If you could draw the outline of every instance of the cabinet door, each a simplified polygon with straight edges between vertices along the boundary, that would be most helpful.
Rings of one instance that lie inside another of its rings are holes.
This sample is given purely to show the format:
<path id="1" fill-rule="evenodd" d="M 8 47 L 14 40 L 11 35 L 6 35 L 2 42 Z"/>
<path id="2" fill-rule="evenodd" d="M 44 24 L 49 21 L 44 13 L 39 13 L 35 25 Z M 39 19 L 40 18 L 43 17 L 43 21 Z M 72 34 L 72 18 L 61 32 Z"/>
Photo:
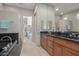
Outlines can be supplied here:
<path id="1" fill-rule="evenodd" d="M 43 41 L 43 47 L 46 51 L 46 38 L 44 38 Z"/>
<path id="2" fill-rule="evenodd" d="M 54 55 L 57 56 L 62 56 L 62 46 L 56 43 L 54 43 Z"/>
<path id="3" fill-rule="evenodd" d="M 41 41 L 41 45 L 44 49 L 44 38 L 42 36 Z"/>
<path id="4" fill-rule="evenodd" d="M 47 49 L 47 41 L 48 39 L 45 35 L 44 40 L 44 47 L 46 51 Z"/>
<path id="5" fill-rule="evenodd" d="M 41 40 L 41 45 L 46 51 L 47 49 L 47 40 L 46 36 L 43 36 Z"/>
<path id="6" fill-rule="evenodd" d="M 47 52 L 52 56 L 54 55 L 54 53 L 53 49 L 48 46 L 47 48 Z"/>
<path id="7" fill-rule="evenodd" d="M 43 36 L 41 34 L 40 43 L 43 48 Z"/>
<path id="8" fill-rule="evenodd" d="M 49 47 L 53 49 L 53 41 L 52 41 L 48 39 L 47 42 L 47 47 Z"/>
<path id="9" fill-rule="evenodd" d="M 77 52 L 71 49 L 63 47 L 63 55 L 66 56 L 75 56 L 79 55 L 79 52 Z"/>
<path id="10" fill-rule="evenodd" d="M 53 55 L 53 41 L 52 41 L 48 39 L 47 42 L 47 50 L 50 55 Z"/>

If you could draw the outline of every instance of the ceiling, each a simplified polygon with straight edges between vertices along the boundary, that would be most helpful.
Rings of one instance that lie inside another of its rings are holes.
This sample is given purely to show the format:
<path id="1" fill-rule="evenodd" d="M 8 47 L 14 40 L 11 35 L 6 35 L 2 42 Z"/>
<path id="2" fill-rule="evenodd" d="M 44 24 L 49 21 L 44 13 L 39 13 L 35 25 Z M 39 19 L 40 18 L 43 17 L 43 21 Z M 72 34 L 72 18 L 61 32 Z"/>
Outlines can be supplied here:
<path id="1" fill-rule="evenodd" d="M 8 5 L 16 7 L 25 8 L 32 10 L 34 10 L 35 4 L 33 3 L 5 3 L 5 5 Z"/>
<path id="2" fill-rule="evenodd" d="M 48 5 L 55 6 L 55 9 L 58 8 L 60 9 L 57 11 L 55 11 L 56 15 L 61 15 L 62 11 L 63 13 L 63 14 L 73 11 L 77 9 L 79 9 L 79 3 L 47 3 Z M 6 5 L 16 6 L 17 7 L 26 8 L 32 10 L 34 10 L 35 4 L 36 3 L 6 3 Z"/>
<path id="3" fill-rule="evenodd" d="M 59 9 L 58 11 L 55 10 L 56 15 L 63 15 L 61 13 L 65 14 L 66 13 L 71 12 L 75 10 L 79 9 L 79 3 L 55 3 L 51 4 L 48 5 L 54 5 L 56 10 L 56 8 L 60 8 Z"/>

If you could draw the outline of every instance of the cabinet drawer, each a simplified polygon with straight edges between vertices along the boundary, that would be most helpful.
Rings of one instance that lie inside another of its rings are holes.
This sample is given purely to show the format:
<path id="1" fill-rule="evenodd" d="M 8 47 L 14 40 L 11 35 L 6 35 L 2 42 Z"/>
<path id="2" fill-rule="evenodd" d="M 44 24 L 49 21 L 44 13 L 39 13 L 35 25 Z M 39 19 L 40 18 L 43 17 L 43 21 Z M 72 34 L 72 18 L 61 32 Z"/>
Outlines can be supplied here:
<path id="1" fill-rule="evenodd" d="M 65 45 L 67 43 L 64 39 L 58 38 L 54 38 L 54 42 L 55 42 L 61 45 Z"/>
<path id="2" fill-rule="evenodd" d="M 71 49 L 67 48 L 63 48 L 63 55 L 66 56 L 79 56 L 79 52 L 77 52 Z"/>
<path id="3" fill-rule="evenodd" d="M 47 50 L 50 55 L 53 56 L 54 52 L 53 54 L 53 49 L 49 47 L 48 46 Z"/>

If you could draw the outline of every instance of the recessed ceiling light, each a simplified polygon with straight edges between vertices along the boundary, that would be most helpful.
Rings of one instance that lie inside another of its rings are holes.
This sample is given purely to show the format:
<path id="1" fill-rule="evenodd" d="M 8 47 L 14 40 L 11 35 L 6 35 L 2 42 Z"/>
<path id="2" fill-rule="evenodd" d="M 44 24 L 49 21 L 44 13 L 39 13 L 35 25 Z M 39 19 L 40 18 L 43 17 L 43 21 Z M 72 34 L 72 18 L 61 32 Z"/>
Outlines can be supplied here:
<path id="1" fill-rule="evenodd" d="M 60 10 L 58 9 L 60 8 L 56 8 L 56 11 Z"/>
<path id="2" fill-rule="evenodd" d="M 69 17 L 64 17 L 64 20 L 67 20 L 68 18 Z"/>
<path id="3" fill-rule="evenodd" d="M 61 12 L 61 16 L 62 15 L 65 13 Z"/>

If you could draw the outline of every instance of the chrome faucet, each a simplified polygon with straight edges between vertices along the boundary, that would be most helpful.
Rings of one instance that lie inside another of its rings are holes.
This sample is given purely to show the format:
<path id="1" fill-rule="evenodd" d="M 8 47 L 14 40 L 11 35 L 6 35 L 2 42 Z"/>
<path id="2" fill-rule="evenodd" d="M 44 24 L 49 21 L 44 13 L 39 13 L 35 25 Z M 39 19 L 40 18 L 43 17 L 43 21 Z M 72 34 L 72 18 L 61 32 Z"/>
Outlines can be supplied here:
<path id="1" fill-rule="evenodd" d="M 9 36 L 4 36 L 0 39 L 3 40 L 5 38 L 9 38 L 10 42 L 10 45 L 12 45 L 12 38 Z"/>
<path id="2" fill-rule="evenodd" d="M 10 42 L 10 43 L 6 45 L 6 46 L 2 48 L 4 52 L 3 55 L 7 54 L 5 53 L 9 51 L 8 50 L 12 45 L 12 38 L 9 36 L 4 36 L 0 39 L 3 40 L 5 39 L 3 38 L 9 38 Z"/>

